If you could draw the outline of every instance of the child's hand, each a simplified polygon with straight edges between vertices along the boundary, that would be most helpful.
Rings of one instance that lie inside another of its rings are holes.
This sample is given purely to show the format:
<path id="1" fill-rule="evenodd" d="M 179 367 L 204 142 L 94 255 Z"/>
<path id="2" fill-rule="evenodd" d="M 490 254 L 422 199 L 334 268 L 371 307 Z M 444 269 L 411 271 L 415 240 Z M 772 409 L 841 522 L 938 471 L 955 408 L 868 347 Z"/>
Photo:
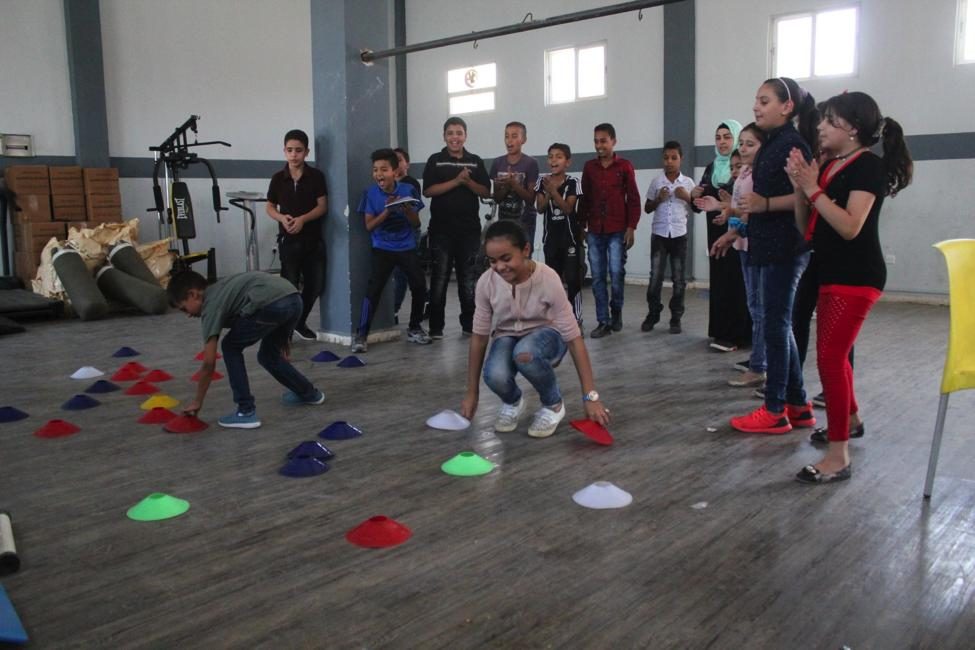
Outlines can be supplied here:
<path id="1" fill-rule="evenodd" d="M 718 193 L 718 197 L 721 202 L 726 204 L 730 203 L 732 199 L 732 195 L 724 189 L 719 189 Z"/>
<path id="2" fill-rule="evenodd" d="M 743 196 L 739 208 L 751 213 L 762 213 L 766 211 L 767 201 L 766 197 L 753 192 Z"/>
<path id="3" fill-rule="evenodd" d="M 465 167 L 461 171 L 455 178 L 459 185 L 468 185 L 470 181 L 470 172 L 469 168 Z"/>
<path id="4" fill-rule="evenodd" d="M 730 230 L 717 239 L 709 252 L 711 257 L 719 258 L 724 257 L 734 241 L 738 236 L 737 231 Z"/>
<path id="5" fill-rule="evenodd" d="M 715 197 L 709 196 L 694 199 L 693 203 L 697 208 L 708 212 L 720 210 L 721 206 L 718 200 Z"/>
<path id="6" fill-rule="evenodd" d="M 674 192 L 674 196 L 678 199 L 688 203 L 690 203 L 692 200 L 690 193 L 686 189 L 682 187 L 678 187 Z"/>
<path id="7" fill-rule="evenodd" d="M 196 417 L 198 413 L 202 407 L 202 404 L 196 401 L 194 401 L 187 404 L 182 411 L 183 415 Z"/>
<path id="8" fill-rule="evenodd" d="M 657 202 L 660 203 L 667 200 L 670 196 L 670 190 L 666 187 L 662 187 L 658 193 L 657 198 Z"/>
<path id="9" fill-rule="evenodd" d="M 702 197 L 706 190 L 705 186 L 699 185 L 692 189 L 691 194 L 692 199 L 696 199 Z"/>
<path id="10" fill-rule="evenodd" d="M 725 207 L 718 215 L 712 219 L 712 223 L 716 225 L 724 225 L 727 221 L 729 217 L 729 209 Z"/>
<path id="11" fill-rule="evenodd" d="M 478 403 L 478 395 L 468 392 L 462 401 L 460 414 L 465 418 L 469 420 L 473 419 L 477 409 Z"/>
<path id="12" fill-rule="evenodd" d="M 553 195 L 557 194 L 559 186 L 558 182 L 550 175 L 543 178 L 543 187 L 546 193 Z"/>

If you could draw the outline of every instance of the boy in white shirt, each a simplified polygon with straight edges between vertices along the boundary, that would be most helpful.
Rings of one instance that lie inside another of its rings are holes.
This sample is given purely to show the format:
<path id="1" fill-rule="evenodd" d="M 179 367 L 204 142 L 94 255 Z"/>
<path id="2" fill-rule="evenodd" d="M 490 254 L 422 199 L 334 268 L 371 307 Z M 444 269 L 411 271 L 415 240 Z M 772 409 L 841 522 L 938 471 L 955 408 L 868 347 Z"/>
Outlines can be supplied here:
<path id="1" fill-rule="evenodd" d="M 663 148 L 663 172 L 650 183 L 646 195 L 645 212 L 654 214 L 652 222 L 650 283 L 647 292 L 649 311 L 641 326 L 641 331 L 648 332 L 659 322 L 663 307 L 660 299 L 665 270 L 669 258 L 674 290 L 669 305 L 671 316 L 669 332 L 673 334 L 681 333 L 681 319 L 684 312 L 685 270 L 687 255 L 687 223 L 691 208 L 691 191 L 695 186 L 695 181 L 681 173 L 682 149 L 678 141 L 668 141 Z"/>

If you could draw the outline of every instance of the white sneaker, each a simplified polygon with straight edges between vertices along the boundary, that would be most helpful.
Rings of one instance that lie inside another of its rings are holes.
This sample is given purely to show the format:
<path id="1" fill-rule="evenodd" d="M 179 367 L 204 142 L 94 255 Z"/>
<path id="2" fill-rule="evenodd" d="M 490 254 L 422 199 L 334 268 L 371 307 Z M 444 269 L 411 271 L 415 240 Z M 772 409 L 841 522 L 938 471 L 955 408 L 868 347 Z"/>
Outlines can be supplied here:
<path id="1" fill-rule="evenodd" d="M 528 435 L 532 437 L 541 438 L 551 436 L 555 431 L 558 425 L 565 416 L 566 410 L 564 403 L 559 411 L 555 411 L 547 407 L 543 407 L 536 412 L 533 420 L 528 430 Z"/>
<path id="2" fill-rule="evenodd" d="M 494 425 L 495 432 L 510 432 L 516 429 L 518 425 L 518 421 L 525 409 L 525 402 L 524 397 L 521 397 L 517 404 L 511 405 L 502 403 L 501 407 Z"/>

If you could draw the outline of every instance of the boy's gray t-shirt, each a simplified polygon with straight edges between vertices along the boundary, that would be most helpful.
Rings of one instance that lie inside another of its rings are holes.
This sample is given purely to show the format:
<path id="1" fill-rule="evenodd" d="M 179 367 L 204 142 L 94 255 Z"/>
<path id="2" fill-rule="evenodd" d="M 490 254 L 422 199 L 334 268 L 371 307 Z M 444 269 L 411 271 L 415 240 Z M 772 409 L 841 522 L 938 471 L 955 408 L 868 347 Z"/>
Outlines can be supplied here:
<path id="1" fill-rule="evenodd" d="M 254 271 L 231 276 L 210 286 L 205 290 L 203 304 L 200 315 L 204 342 L 214 336 L 218 336 L 223 328 L 231 327 L 233 319 L 240 316 L 247 317 L 252 315 L 262 308 L 279 299 L 298 292 L 296 288 L 287 280 L 275 275 Z"/>
<path id="2" fill-rule="evenodd" d="M 495 159 L 492 164 L 489 175 L 493 181 L 497 181 L 499 177 L 512 174 L 515 176 L 515 181 L 530 191 L 535 186 L 539 173 L 538 162 L 528 154 L 523 154 L 520 160 L 514 165 L 507 162 L 507 156 L 503 155 Z M 536 213 L 534 202 L 524 200 L 512 190 L 508 195 L 498 203 L 498 219 L 520 219 L 524 217 L 532 218 Z"/>

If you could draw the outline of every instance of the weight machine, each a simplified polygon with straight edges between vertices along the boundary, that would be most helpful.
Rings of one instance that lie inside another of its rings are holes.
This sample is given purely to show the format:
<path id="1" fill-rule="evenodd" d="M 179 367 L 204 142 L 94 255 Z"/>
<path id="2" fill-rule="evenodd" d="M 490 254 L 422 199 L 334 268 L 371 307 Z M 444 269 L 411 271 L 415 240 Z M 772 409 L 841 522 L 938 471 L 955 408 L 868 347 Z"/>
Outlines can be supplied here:
<path id="1" fill-rule="evenodd" d="M 212 200 L 217 222 L 220 223 L 220 213 L 228 209 L 221 206 L 221 194 L 216 174 L 211 162 L 189 150 L 195 147 L 211 145 L 232 146 L 227 142 L 218 140 L 202 142 L 196 141 L 198 115 L 192 115 L 183 124 L 176 128 L 172 134 L 158 146 L 148 147 L 154 153 L 153 188 L 155 206 L 146 211 L 158 213 L 160 238 L 168 238 L 171 243 L 171 251 L 175 254 L 174 273 L 189 268 L 195 263 L 203 260 L 207 261 L 207 279 L 211 283 L 217 280 L 215 256 L 215 249 L 211 247 L 206 252 L 190 252 L 189 240 L 196 237 L 195 219 L 190 195 L 187 184 L 180 180 L 180 172 L 197 163 L 205 166 L 212 181 Z M 169 190 L 165 197 L 159 180 L 160 169 L 164 169 L 164 181 Z M 188 139 L 188 131 L 193 131 L 194 140 L 191 144 Z M 181 252 L 176 242 L 177 238 L 181 243 Z"/>

